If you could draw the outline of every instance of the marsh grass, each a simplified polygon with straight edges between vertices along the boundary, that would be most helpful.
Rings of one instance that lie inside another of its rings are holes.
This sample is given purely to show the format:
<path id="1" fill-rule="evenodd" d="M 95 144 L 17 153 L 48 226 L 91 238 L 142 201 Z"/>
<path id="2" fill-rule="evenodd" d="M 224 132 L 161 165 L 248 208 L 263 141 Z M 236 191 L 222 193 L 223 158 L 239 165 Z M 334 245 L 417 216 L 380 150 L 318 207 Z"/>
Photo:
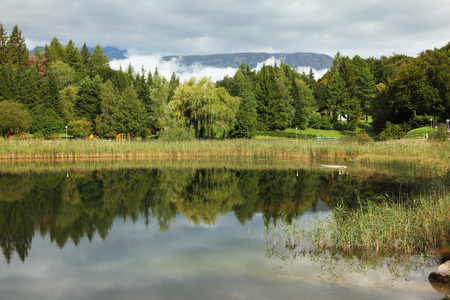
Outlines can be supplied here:
<path id="1" fill-rule="evenodd" d="M 285 248 L 290 250 L 297 249 L 309 249 L 314 252 L 335 252 L 347 255 L 358 253 L 359 256 L 372 257 L 379 257 L 393 255 L 408 255 L 433 253 L 443 247 L 448 247 L 447 235 L 450 230 L 450 196 L 433 195 L 435 196 L 420 197 L 405 203 L 398 203 L 385 201 L 380 204 L 372 202 L 360 205 L 359 209 L 351 210 L 339 205 L 327 218 L 319 218 L 311 219 L 308 227 L 301 223 L 287 224 L 277 224 L 276 228 L 268 229 L 268 235 L 272 241 L 282 241 Z"/>
<path id="2" fill-rule="evenodd" d="M 279 139 L 269 140 L 203 140 L 172 142 L 151 141 L 147 142 L 109 142 L 100 140 L 88 141 L 83 140 L 67 141 L 63 140 L 49 141 L 41 140 L 9 141 L 0 141 L 0 159 L 76 159 L 89 158 L 120 159 L 145 158 L 149 159 L 158 158 L 233 158 L 256 159 L 283 159 L 307 161 L 320 159 L 324 162 L 350 161 L 363 164 L 400 162 L 427 167 L 441 172 L 449 169 L 450 142 L 440 143 L 429 141 L 393 141 L 363 144 L 359 144 L 355 142 L 333 142 L 297 141 Z"/>

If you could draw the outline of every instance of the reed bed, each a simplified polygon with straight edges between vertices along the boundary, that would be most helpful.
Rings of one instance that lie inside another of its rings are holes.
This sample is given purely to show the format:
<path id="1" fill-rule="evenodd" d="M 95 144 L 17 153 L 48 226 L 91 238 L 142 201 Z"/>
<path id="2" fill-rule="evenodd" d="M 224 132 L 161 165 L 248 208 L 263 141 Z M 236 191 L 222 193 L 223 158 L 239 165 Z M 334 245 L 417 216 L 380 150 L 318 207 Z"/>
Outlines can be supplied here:
<path id="1" fill-rule="evenodd" d="M 450 229 L 450 195 L 436 197 L 431 195 L 417 198 L 406 204 L 386 201 L 381 204 L 373 203 L 368 203 L 355 210 L 350 210 L 342 206 L 334 209 L 329 218 L 317 218 L 311 221 L 307 230 L 302 223 L 290 224 L 282 224 L 268 230 L 270 236 L 281 236 L 287 248 L 302 251 L 311 246 L 314 252 L 337 251 L 343 255 L 355 253 L 367 256 L 414 255 L 435 253 L 435 251 L 449 246 L 448 233 Z"/>
<path id="2" fill-rule="evenodd" d="M 358 210 L 350 211 L 343 208 L 334 210 L 334 218 L 328 225 L 330 230 L 323 236 L 324 230 L 317 228 L 312 239 L 316 241 L 316 246 L 340 250 L 345 252 L 354 251 L 359 251 L 377 253 L 400 253 L 409 254 L 426 253 L 441 248 L 447 244 L 446 235 L 450 230 L 450 196 L 436 197 L 431 196 L 414 199 L 413 205 L 404 205 L 400 203 L 386 203 L 380 204 L 370 203 Z"/>
<path id="3" fill-rule="evenodd" d="M 300 160 L 304 161 L 320 159 L 325 162 L 338 161 L 352 161 L 365 164 L 401 162 L 424 166 L 446 171 L 450 168 L 449 158 L 450 150 L 450 143 L 440 143 L 429 141 L 391 141 L 366 144 L 362 145 L 350 142 L 326 142 L 285 140 L 281 139 L 269 140 L 201 140 L 177 142 L 163 142 L 159 141 L 139 142 L 109 142 L 100 140 L 88 141 L 83 140 L 67 141 L 63 140 L 49 141 L 42 140 L 10 141 L 0 141 L 0 159 L 70 159 L 101 158 L 105 159 L 162 158 L 236 158 L 253 159 L 258 158 Z"/>

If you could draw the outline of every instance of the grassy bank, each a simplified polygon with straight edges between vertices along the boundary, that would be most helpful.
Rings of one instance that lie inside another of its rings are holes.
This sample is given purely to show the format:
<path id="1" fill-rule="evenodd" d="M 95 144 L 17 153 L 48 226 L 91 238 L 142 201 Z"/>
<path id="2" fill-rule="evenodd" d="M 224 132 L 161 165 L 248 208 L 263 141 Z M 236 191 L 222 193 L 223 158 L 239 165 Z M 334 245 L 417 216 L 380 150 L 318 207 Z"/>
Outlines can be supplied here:
<path id="1" fill-rule="evenodd" d="M 28 140 L 24 141 L 2 141 L 0 149 L 0 159 L 71 159 L 94 158 L 112 159 L 155 158 L 230 158 L 249 159 L 260 158 L 298 160 L 302 161 L 315 160 L 320 160 L 324 162 L 341 161 L 350 161 L 358 163 L 389 163 L 394 162 L 409 163 L 429 168 L 438 172 L 443 172 L 449 169 L 449 163 L 450 143 L 440 143 L 429 141 L 419 141 L 413 140 L 370 143 L 362 145 L 350 142 L 325 142 L 276 139 L 272 140 L 201 140 L 181 142 L 162 142 L 158 141 L 142 142 L 108 142 L 99 140 L 89 141 L 82 140 L 70 141 L 61 140 L 57 141 Z"/>

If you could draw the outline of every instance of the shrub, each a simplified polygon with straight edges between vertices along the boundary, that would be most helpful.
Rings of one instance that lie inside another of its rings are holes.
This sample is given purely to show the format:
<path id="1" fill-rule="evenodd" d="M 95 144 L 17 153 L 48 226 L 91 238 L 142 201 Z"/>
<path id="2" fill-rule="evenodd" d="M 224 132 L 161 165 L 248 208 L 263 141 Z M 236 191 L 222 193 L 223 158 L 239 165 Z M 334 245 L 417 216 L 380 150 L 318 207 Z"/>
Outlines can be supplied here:
<path id="1" fill-rule="evenodd" d="M 372 138 L 364 131 L 361 131 L 357 133 L 356 134 L 354 137 L 354 141 L 361 145 L 363 144 L 367 144 L 373 142 Z"/>
<path id="2" fill-rule="evenodd" d="M 36 133 L 39 132 L 46 138 L 50 138 L 52 134 L 54 134 L 62 132 L 64 127 L 62 119 L 51 109 L 48 109 L 43 112 L 37 113 L 39 114 L 34 115 L 31 128 L 32 132 Z"/>
<path id="3" fill-rule="evenodd" d="M 408 132 L 409 128 L 406 124 L 393 124 L 389 122 L 386 122 L 386 128 L 379 134 L 379 138 L 382 140 L 393 139 L 399 139 L 404 136 Z"/>
<path id="4" fill-rule="evenodd" d="M 193 129 L 179 126 L 173 126 L 168 129 L 169 130 L 161 131 L 159 134 L 159 139 L 163 141 L 187 141 L 194 140 L 195 138 L 195 134 Z"/>
<path id="5" fill-rule="evenodd" d="M 443 142 L 448 140 L 448 134 L 447 130 L 441 127 L 440 126 L 437 130 L 437 131 L 431 133 L 429 136 L 430 139 L 440 142 Z"/>
<path id="6" fill-rule="evenodd" d="M 434 121 L 436 119 L 431 116 L 423 115 L 425 116 L 419 115 L 410 119 L 407 123 L 410 129 L 420 128 L 420 127 L 429 125 L 430 123 L 429 119 L 433 118 Z"/>
<path id="7" fill-rule="evenodd" d="M 77 138 L 87 138 L 92 131 L 92 126 L 91 122 L 90 122 L 85 119 L 79 119 L 81 120 L 76 120 L 69 122 L 68 127 L 68 133 L 74 137 Z"/>
<path id="8" fill-rule="evenodd" d="M 316 129 L 328 130 L 332 130 L 333 128 L 333 126 L 330 117 L 326 117 L 315 114 L 313 114 L 310 119 L 309 122 L 309 127 Z"/>

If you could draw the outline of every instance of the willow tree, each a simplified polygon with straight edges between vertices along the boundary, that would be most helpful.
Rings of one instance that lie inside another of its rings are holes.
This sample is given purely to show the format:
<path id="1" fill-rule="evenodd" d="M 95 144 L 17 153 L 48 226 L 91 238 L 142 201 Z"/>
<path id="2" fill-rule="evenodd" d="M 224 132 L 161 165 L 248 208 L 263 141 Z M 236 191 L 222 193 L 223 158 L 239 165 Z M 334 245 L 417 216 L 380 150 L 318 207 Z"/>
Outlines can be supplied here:
<path id="1" fill-rule="evenodd" d="M 192 78 L 177 88 L 170 103 L 172 107 L 174 117 L 178 125 L 193 129 L 197 138 L 220 138 L 227 137 L 236 122 L 236 114 L 238 110 L 240 102 L 240 98 L 230 96 L 224 88 L 217 88 L 210 78 L 203 78 L 199 80 Z"/>

